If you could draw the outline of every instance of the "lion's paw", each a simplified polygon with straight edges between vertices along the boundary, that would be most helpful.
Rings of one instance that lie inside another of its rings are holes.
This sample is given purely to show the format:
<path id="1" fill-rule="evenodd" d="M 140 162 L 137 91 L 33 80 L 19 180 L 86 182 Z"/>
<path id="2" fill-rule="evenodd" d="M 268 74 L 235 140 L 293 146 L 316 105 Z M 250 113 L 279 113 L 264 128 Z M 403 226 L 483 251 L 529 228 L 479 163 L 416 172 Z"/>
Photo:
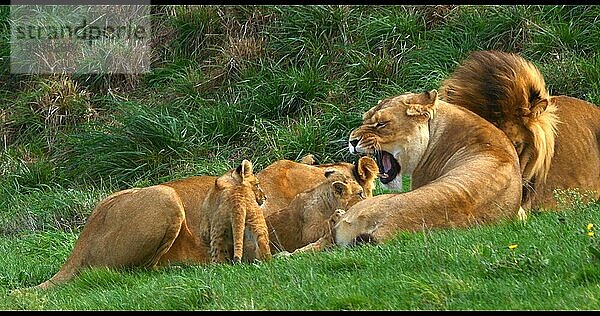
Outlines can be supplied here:
<path id="1" fill-rule="evenodd" d="M 284 251 L 279 252 L 274 255 L 273 257 L 275 258 L 279 258 L 284 257 L 284 258 L 289 257 L 293 254 L 289 252 L 284 250 Z"/>
<path id="2" fill-rule="evenodd" d="M 346 213 L 345 210 L 341 209 L 336 209 L 332 215 L 330 217 L 330 221 L 334 222 L 332 223 L 337 223 L 342 216 Z"/>

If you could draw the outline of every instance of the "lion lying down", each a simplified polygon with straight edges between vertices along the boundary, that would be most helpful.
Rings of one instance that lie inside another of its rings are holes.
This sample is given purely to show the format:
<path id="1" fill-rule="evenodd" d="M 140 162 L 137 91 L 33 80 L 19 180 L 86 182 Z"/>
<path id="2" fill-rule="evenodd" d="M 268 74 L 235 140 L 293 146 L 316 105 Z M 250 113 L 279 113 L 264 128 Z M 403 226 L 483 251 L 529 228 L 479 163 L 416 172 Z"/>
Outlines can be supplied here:
<path id="1" fill-rule="evenodd" d="M 182 247 L 174 242 L 181 236 L 193 237 L 185 221 L 186 215 L 182 201 L 176 190 L 166 185 L 156 185 L 149 187 L 123 190 L 110 195 L 99 203 L 92 212 L 74 246 L 73 251 L 59 271 L 50 279 L 36 286 L 42 289 L 68 281 L 76 275 L 81 269 L 89 267 L 128 267 L 139 266 L 152 268 L 163 262 L 171 260 Z M 213 185 L 208 187 L 208 197 L 203 204 L 200 214 L 203 224 L 200 235 L 202 238 L 195 248 L 186 249 L 192 252 L 193 257 L 200 262 L 222 262 L 228 259 L 239 260 L 242 256 L 242 242 L 247 222 L 249 233 L 255 236 L 258 246 L 260 259 L 270 259 L 271 253 L 268 244 L 268 234 L 262 211 L 258 207 L 264 200 L 264 196 L 252 171 L 252 164 L 245 159 L 239 166 L 212 181 Z"/>
<path id="2" fill-rule="evenodd" d="M 516 149 L 520 159 L 523 181 L 522 206 L 526 209 L 557 209 L 558 201 L 555 196 L 555 190 L 579 189 L 593 200 L 600 199 L 600 108 L 596 105 L 581 99 L 562 95 L 550 95 L 546 87 L 544 77 L 534 64 L 515 54 L 497 51 L 478 51 L 473 53 L 458 66 L 448 79 L 444 80 L 440 88 L 440 97 L 446 101 L 469 109 L 499 127 L 510 138 Z"/>
<path id="3" fill-rule="evenodd" d="M 377 159 L 382 184 L 391 189 L 402 189 L 401 174 L 410 176 L 412 188 L 410 192 L 383 194 L 357 202 L 345 212 L 334 213 L 332 234 L 299 250 L 318 250 L 334 244 L 344 246 L 366 241 L 381 242 L 388 240 L 401 230 L 412 231 L 443 227 L 468 227 L 516 217 L 520 211 L 521 193 L 521 177 L 518 157 L 512 144 L 503 132 L 482 118 L 463 108 L 451 105 L 438 99 L 436 90 L 419 94 L 409 93 L 383 100 L 364 114 L 362 124 L 350 133 L 349 148 L 352 153 L 373 154 Z"/>
<path id="4" fill-rule="evenodd" d="M 58 272 L 50 279 L 36 286 L 36 288 L 45 288 L 68 281 L 76 275 L 81 269 L 94 266 L 113 267 L 138 266 L 153 267 L 178 262 L 198 263 L 202 264 L 222 260 L 222 254 L 216 249 L 212 260 L 210 246 L 210 233 L 208 213 L 203 211 L 203 204 L 212 188 L 217 184 L 218 176 L 196 176 L 144 188 L 137 188 L 119 191 L 110 195 L 98 203 L 88 219 L 69 257 Z M 332 168 L 357 181 L 370 196 L 377 168 L 374 160 L 361 156 L 356 165 L 344 162 L 315 166 L 284 160 L 277 161 L 255 175 L 272 206 L 265 208 L 269 202 L 264 202 L 262 206 L 264 213 L 283 208 L 299 193 L 315 186 L 325 180 L 324 170 Z M 258 257 L 269 256 L 261 240 L 262 254 L 258 252 Z M 254 189 L 257 200 L 262 200 L 259 192 Z M 253 253 L 247 257 L 255 258 L 254 247 L 250 247 Z M 237 171 L 231 170 L 226 175 Z M 226 258 L 231 255 L 226 252 Z"/>

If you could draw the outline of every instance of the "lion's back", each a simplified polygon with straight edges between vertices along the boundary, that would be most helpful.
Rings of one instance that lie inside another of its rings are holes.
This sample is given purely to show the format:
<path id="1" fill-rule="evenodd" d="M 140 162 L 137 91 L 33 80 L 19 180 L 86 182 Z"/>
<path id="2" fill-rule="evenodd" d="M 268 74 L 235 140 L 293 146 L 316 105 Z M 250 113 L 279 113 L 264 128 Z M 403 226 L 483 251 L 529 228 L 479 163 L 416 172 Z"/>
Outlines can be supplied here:
<path id="1" fill-rule="evenodd" d="M 583 192 L 587 191 L 595 199 L 600 198 L 600 109 L 594 104 L 577 98 L 565 96 L 552 96 L 552 101 L 557 107 L 557 114 L 560 120 L 557 130 L 555 153 L 551 164 L 546 182 L 536 188 L 538 193 L 531 202 L 534 207 L 547 207 L 552 208 L 556 206 L 553 190 L 558 189 L 567 189 L 578 188 Z"/>

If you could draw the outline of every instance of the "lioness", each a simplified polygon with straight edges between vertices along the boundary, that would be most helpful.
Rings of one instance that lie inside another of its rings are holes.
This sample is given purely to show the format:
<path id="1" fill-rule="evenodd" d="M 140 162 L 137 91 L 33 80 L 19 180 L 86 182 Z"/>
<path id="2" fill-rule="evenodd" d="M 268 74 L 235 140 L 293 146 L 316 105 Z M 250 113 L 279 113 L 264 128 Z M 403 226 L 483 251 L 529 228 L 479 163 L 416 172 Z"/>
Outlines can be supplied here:
<path id="1" fill-rule="evenodd" d="M 349 150 L 356 154 L 374 154 L 378 163 L 381 183 L 391 189 L 402 189 L 401 173 L 410 177 L 412 186 L 410 192 L 382 194 L 356 203 L 340 218 L 333 230 L 336 245 L 349 245 L 359 241 L 384 242 L 401 230 L 413 231 L 439 227 L 466 227 L 516 217 L 520 209 L 521 193 L 521 181 L 518 157 L 511 142 L 504 133 L 482 118 L 463 108 L 451 105 L 438 99 L 436 89 L 422 93 L 408 93 L 384 100 L 363 114 L 363 123 L 349 134 Z"/>
<path id="2" fill-rule="evenodd" d="M 349 207 L 366 198 L 363 188 L 353 179 L 334 169 L 324 171 L 326 179 L 317 186 L 300 193 L 284 208 L 271 212 L 266 218 L 267 225 L 269 230 L 269 237 L 272 253 L 278 253 L 283 251 L 292 252 L 308 244 L 316 241 L 323 236 L 330 235 L 329 219 L 337 209 L 345 210 Z"/>
<path id="3" fill-rule="evenodd" d="M 515 54 L 496 51 L 478 51 L 473 53 L 457 67 L 451 76 L 443 82 L 440 88 L 440 97 L 450 103 L 465 107 L 498 126 L 511 140 L 519 155 L 523 180 L 523 207 L 529 209 L 553 209 L 558 205 L 553 193 L 557 189 L 579 189 L 590 192 L 593 199 L 600 198 L 600 109 L 595 105 L 583 100 L 567 96 L 552 96 L 548 94 L 543 76 L 532 63 Z"/>
<path id="4" fill-rule="evenodd" d="M 97 204 L 84 226 L 71 254 L 57 273 L 48 280 L 34 287 L 44 289 L 54 285 L 63 283 L 73 278 L 81 269 L 89 267 L 112 267 L 116 268 L 138 266 L 151 268 L 170 261 L 183 254 L 186 259 L 191 258 L 198 262 L 210 262 L 208 243 L 204 243 L 196 235 L 192 235 L 186 221 L 186 212 L 179 194 L 175 189 L 166 185 L 157 185 L 149 187 L 123 190 L 110 195 Z M 211 194 L 211 199 L 229 201 L 221 195 L 233 194 L 244 194 L 243 199 L 254 199 L 255 203 L 262 203 L 264 198 L 257 183 L 248 172 L 247 160 L 239 166 L 227 172 L 223 177 L 214 179 L 211 186 L 207 186 Z M 250 189 L 233 191 L 225 189 L 232 186 L 241 179 L 247 182 L 243 184 Z M 258 248 L 268 252 L 268 235 L 265 224 L 262 234 L 262 245 Z M 238 207 L 238 205 L 225 203 L 226 207 Z M 209 202 L 208 208 L 215 209 L 214 204 Z M 229 184 L 224 178 L 230 178 Z M 224 216 L 231 210 L 226 210 Z"/>
<path id="5" fill-rule="evenodd" d="M 36 288 L 45 288 L 68 281 L 82 268 L 88 266 L 114 266 L 133 265 L 146 266 L 163 265 L 176 262 L 203 263 L 211 262 L 209 246 L 201 240 L 201 209 L 210 188 L 214 186 L 218 176 L 203 175 L 190 177 L 147 188 L 137 188 L 120 191 L 110 195 L 97 204 L 88 219 L 70 255 L 59 271 L 50 279 L 36 286 Z M 357 164 L 343 163 L 314 166 L 287 160 L 277 161 L 256 175 L 266 196 L 272 197 L 272 208 L 277 209 L 282 208 L 294 198 L 296 194 L 318 184 L 325 179 L 323 169 L 332 167 L 350 176 L 357 175 L 357 181 L 372 188 L 372 181 L 368 181 L 366 177 L 374 177 L 369 170 L 373 168 L 374 161 L 369 158 L 359 160 Z M 160 255 L 157 251 L 160 242 Z"/>
<path id="6" fill-rule="evenodd" d="M 269 245 L 269 235 L 263 212 L 260 208 L 265 199 L 264 193 L 260 187 L 259 183 L 252 170 L 252 163 L 244 159 L 241 164 L 234 170 L 216 179 L 214 185 L 210 189 L 203 203 L 200 216 L 201 220 L 201 239 L 205 244 L 209 244 L 212 262 L 224 262 L 228 260 L 239 263 L 242 259 L 245 234 L 251 234 L 249 240 L 254 240 L 259 260 L 269 260 L 271 256 Z"/>

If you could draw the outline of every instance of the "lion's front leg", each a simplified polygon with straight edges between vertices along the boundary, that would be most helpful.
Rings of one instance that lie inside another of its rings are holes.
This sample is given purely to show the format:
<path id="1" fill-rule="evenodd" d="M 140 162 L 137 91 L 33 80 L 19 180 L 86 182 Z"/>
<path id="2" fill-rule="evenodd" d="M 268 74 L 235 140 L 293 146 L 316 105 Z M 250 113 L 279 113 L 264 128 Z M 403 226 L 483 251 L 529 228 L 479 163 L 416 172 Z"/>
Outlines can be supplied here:
<path id="1" fill-rule="evenodd" d="M 522 221 L 526 221 L 528 217 L 527 213 L 523 207 L 520 207 L 518 212 L 517 215 L 518 219 Z"/>
<path id="2" fill-rule="evenodd" d="M 337 209 L 333 213 L 328 220 L 328 224 L 329 228 L 327 231 L 327 233 L 316 241 L 308 244 L 302 247 L 297 249 L 291 253 L 283 254 L 286 255 L 292 255 L 298 253 L 309 252 L 307 251 L 313 252 L 322 251 L 332 247 L 335 245 L 335 241 L 333 233 L 333 227 L 338 223 L 340 219 L 345 213 L 345 211 L 341 209 Z"/>

